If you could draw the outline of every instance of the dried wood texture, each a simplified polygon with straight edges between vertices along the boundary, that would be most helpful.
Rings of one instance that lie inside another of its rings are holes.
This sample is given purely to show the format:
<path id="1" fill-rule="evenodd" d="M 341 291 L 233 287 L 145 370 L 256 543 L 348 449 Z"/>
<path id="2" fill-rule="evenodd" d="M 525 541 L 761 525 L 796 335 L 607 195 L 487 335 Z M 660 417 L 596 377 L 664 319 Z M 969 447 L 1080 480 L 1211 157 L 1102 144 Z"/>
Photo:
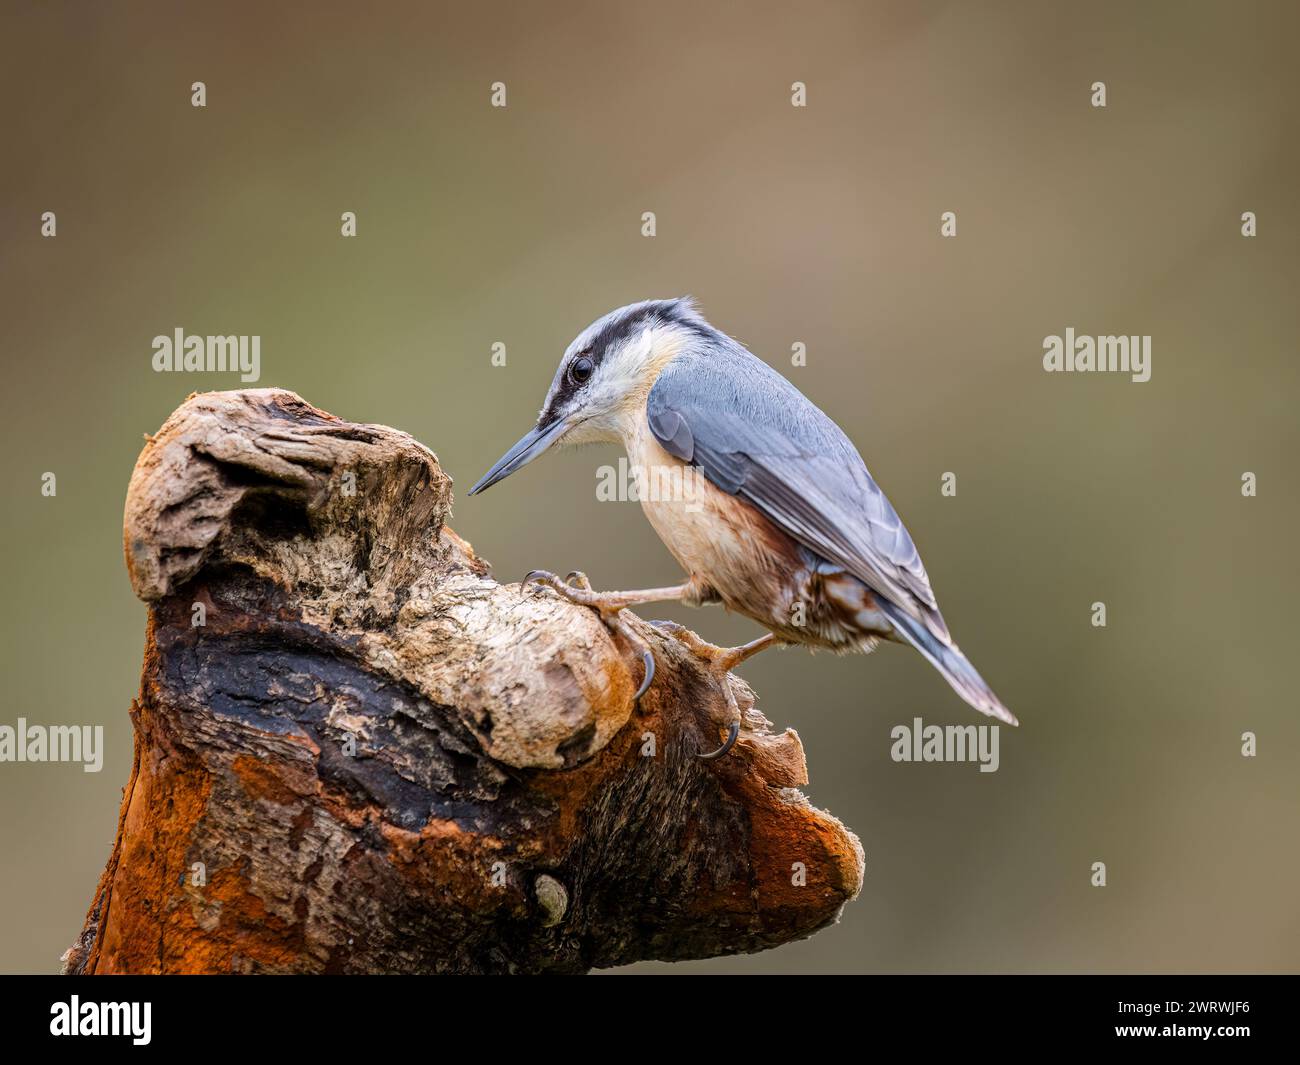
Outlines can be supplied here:
<path id="1" fill-rule="evenodd" d="M 864 861 L 857 838 L 795 790 L 807 780 L 796 734 L 771 734 L 743 680 L 728 676 L 748 718 L 736 751 L 713 763 L 694 756 L 718 745 L 725 704 L 720 684 L 667 630 L 631 618 L 660 661 L 656 680 L 637 708 L 631 700 L 642 671 L 636 651 L 613 637 L 593 614 L 547 591 L 497 584 L 466 542 L 445 525 L 452 485 L 433 453 L 401 431 L 343 421 L 282 390 L 194 394 L 148 442 L 132 476 L 125 511 L 125 551 L 133 588 L 149 609 L 140 695 L 132 707 L 136 748 L 115 845 L 78 941 L 64 957 L 67 972 L 574 972 L 646 959 L 682 959 L 759 950 L 806 936 L 831 923 L 860 887 Z"/>

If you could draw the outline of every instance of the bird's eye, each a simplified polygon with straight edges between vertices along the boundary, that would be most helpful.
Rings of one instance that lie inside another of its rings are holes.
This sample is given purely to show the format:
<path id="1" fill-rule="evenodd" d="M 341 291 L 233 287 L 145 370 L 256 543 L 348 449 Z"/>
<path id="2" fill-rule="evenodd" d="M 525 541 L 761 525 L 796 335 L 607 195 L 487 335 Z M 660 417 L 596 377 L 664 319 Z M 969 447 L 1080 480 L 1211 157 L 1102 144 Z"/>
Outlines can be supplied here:
<path id="1" fill-rule="evenodd" d="M 584 355 L 573 360 L 569 369 L 569 376 L 576 383 L 580 385 L 589 380 L 594 370 L 594 363 L 592 359 Z"/>

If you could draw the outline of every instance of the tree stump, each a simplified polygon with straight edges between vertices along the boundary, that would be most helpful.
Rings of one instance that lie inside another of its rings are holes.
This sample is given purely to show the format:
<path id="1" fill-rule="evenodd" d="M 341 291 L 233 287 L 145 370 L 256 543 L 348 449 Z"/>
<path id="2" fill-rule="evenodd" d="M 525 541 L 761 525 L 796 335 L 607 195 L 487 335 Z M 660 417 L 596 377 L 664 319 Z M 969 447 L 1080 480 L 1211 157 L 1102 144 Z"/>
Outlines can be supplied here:
<path id="1" fill-rule="evenodd" d="M 578 972 L 645 959 L 675 960 L 756 951 L 807 936 L 833 922 L 860 888 L 864 861 L 857 837 L 795 790 L 807 781 L 802 748 L 794 731 L 773 735 L 743 680 L 710 676 L 669 630 L 627 617 L 659 661 L 655 681 L 636 706 L 641 657 L 589 612 L 544 589 L 497 584 L 469 545 L 445 525 L 452 484 L 432 452 L 399 430 L 343 421 L 280 389 L 193 394 L 150 439 L 136 464 L 125 506 L 125 554 L 134 591 L 149 606 L 140 694 L 133 704 L 134 760 L 114 846 L 78 941 L 63 958 L 66 973 Z M 695 755 L 720 743 L 725 681 L 746 713 L 739 743 L 728 756 L 709 763 Z"/>

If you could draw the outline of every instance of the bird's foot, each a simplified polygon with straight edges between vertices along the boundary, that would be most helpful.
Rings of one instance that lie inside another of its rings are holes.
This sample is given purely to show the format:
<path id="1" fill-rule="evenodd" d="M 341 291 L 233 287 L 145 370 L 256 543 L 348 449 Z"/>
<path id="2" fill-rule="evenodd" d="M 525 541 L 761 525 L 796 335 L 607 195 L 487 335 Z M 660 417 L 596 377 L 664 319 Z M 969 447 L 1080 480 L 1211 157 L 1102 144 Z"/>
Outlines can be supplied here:
<path id="1" fill-rule="evenodd" d="M 724 694 L 727 706 L 726 725 L 729 733 L 721 747 L 714 751 L 697 755 L 703 760 L 713 760 L 726 755 L 737 742 L 742 721 L 742 714 L 735 697 L 729 674 L 736 667 L 755 654 L 780 642 L 776 636 L 770 633 L 746 644 L 728 648 L 713 645 L 685 627 L 672 622 L 656 622 L 658 626 L 669 632 L 680 642 L 687 646 L 696 657 L 702 661 L 707 671 L 715 675 Z"/>
<path id="2" fill-rule="evenodd" d="M 729 672 L 754 655 L 781 642 L 776 635 L 769 633 L 748 643 L 733 647 L 722 647 L 710 643 L 686 627 L 671 621 L 654 622 L 684 644 L 713 671 Z"/>
<path id="3" fill-rule="evenodd" d="M 605 625 L 641 652 L 645 676 L 633 699 L 638 701 L 648 689 L 655 675 L 655 658 L 650 649 L 622 616 L 622 610 L 641 603 L 670 600 L 690 601 L 701 590 L 694 580 L 679 586 L 630 592 L 595 592 L 584 574 L 575 570 L 562 579 L 548 570 L 532 570 L 521 583 L 522 589 L 532 584 L 546 586 L 570 602 L 596 610 Z M 742 713 L 736 700 L 728 673 L 751 656 L 780 642 L 772 633 L 739 647 L 725 648 L 710 644 L 685 627 L 672 622 L 655 622 L 656 626 L 669 632 L 689 649 L 719 681 L 726 700 L 726 713 L 720 723 L 727 727 L 728 735 L 722 746 L 714 751 L 697 755 L 704 760 L 720 758 L 729 752 L 737 741 L 742 721 Z"/>
<path id="4" fill-rule="evenodd" d="M 622 637 L 641 654 L 644 670 L 643 679 L 633 698 L 636 703 L 649 688 L 655 674 L 655 659 L 650 649 L 621 616 L 621 612 L 633 602 L 625 593 L 596 593 L 587 578 L 581 571 L 572 571 L 563 579 L 546 570 L 533 570 L 528 573 L 520 584 L 522 589 L 534 583 L 548 587 L 572 603 L 596 610 L 607 627 Z"/>

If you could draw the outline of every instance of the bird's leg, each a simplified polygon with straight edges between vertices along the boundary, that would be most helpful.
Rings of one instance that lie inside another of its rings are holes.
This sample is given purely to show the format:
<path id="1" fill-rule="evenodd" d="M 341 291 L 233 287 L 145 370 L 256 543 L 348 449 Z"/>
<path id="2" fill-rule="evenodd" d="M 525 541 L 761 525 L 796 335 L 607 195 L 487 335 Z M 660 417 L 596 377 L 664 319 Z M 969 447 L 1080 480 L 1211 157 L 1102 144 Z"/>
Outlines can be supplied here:
<path id="1" fill-rule="evenodd" d="M 680 626 L 673 626 L 673 635 L 688 646 L 697 656 L 702 659 L 713 669 L 720 672 L 729 672 L 751 657 L 762 651 L 781 642 L 773 633 L 768 633 L 743 645 L 727 648 L 717 646 L 709 643 L 690 630 Z"/>
<path id="2" fill-rule="evenodd" d="M 688 646 L 695 655 L 704 661 L 709 671 L 716 674 L 725 696 L 729 713 L 728 728 L 728 738 L 721 747 L 712 752 L 698 755 L 702 760 L 718 759 L 728 753 L 737 741 L 741 722 L 741 715 L 727 674 L 749 658 L 766 649 L 782 643 L 778 637 L 770 632 L 745 644 L 728 648 L 719 647 L 709 643 L 690 630 L 674 623 L 660 623 L 680 641 Z"/>
<path id="3" fill-rule="evenodd" d="M 649 602 L 680 601 L 692 606 L 717 600 L 716 592 L 693 579 L 676 586 L 621 592 L 595 593 L 583 572 L 571 571 L 564 580 L 549 571 L 535 570 L 529 572 L 521 583 L 521 588 L 533 583 L 547 586 L 572 603 L 596 609 L 605 624 L 641 652 L 644 668 L 644 678 L 633 699 L 638 701 L 649 688 L 655 673 L 655 660 L 651 651 L 620 616 L 622 609 Z M 707 664 L 708 670 L 718 676 L 728 707 L 728 738 L 718 750 L 698 755 L 703 761 L 720 758 L 729 752 L 737 741 L 741 722 L 741 713 L 727 676 L 729 672 L 757 653 L 782 642 L 771 632 L 740 646 L 724 648 L 709 643 L 684 626 L 665 621 L 653 623 L 668 631 Z"/>
<path id="4" fill-rule="evenodd" d="M 533 570 L 521 581 L 521 588 L 533 583 L 547 586 L 572 603 L 597 610 L 603 622 L 641 652 L 644 669 L 644 678 L 634 697 L 634 701 L 639 700 L 649 688 L 655 673 L 655 658 L 644 642 L 620 616 L 623 609 L 643 603 L 689 599 L 696 597 L 698 589 L 692 580 L 676 586 L 623 592 L 594 593 L 586 576 L 579 571 L 572 571 L 565 580 L 545 570 Z"/>

